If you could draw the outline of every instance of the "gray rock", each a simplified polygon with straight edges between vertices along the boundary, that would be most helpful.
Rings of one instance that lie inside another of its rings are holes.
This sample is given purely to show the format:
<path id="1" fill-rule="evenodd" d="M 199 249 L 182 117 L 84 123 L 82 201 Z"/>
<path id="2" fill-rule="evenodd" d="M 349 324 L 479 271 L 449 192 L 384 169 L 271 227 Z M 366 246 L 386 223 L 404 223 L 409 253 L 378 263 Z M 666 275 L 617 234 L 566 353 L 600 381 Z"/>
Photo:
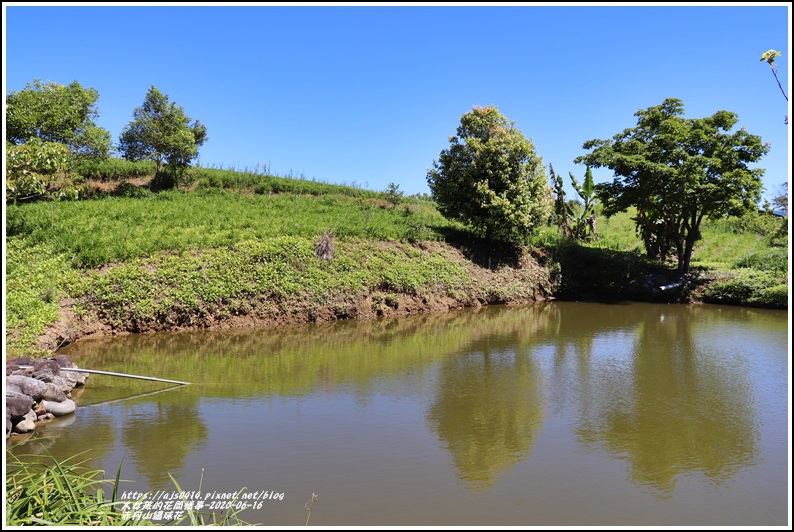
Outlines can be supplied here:
<path id="1" fill-rule="evenodd" d="M 47 390 L 43 395 L 42 399 L 46 401 L 54 401 L 59 402 L 67 399 L 66 395 L 60 387 L 54 383 L 46 383 Z"/>
<path id="2" fill-rule="evenodd" d="M 21 375 L 11 375 L 6 378 L 7 386 L 13 384 L 20 388 L 21 392 L 37 401 L 41 399 L 47 390 L 47 385 L 41 381 L 36 379 Z"/>
<path id="3" fill-rule="evenodd" d="M 55 417 L 54 415 L 50 413 L 45 413 L 45 414 L 38 416 L 37 420 L 40 421 L 48 421 L 56 418 Z"/>
<path id="4" fill-rule="evenodd" d="M 23 394 L 24 395 L 21 388 L 16 384 L 7 382 L 6 380 L 6 391 L 12 391 L 19 394 Z"/>
<path id="5" fill-rule="evenodd" d="M 6 437 L 8 437 L 12 431 L 13 425 L 10 418 L 7 415 L 6 422 Z"/>
<path id="6" fill-rule="evenodd" d="M 88 378 L 88 374 L 84 373 L 67 371 L 68 372 L 64 372 L 64 375 L 68 375 L 73 378 L 76 382 L 76 386 L 84 386 Z"/>
<path id="7" fill-rule="evenodd" d="M 70 387 L 70 390 L 77 386 L 77 382 L 76 373 L 72 372 L 64 372 L 59 375 L 59 376 L 67 381 Z"/>
<path id="8" fill-rule="evenodd" d="M 6 417 L 12 420 L 20 418 L 27 414 L 33 406 L 33 399 L 25 395 L 18 397 L 14 397 L 6 395 Z"/>
<path id="9" fill-rule="evenodd" d="M 59 354 L 54 357 L 54 361 L 62 368 L 72 368 L 77 367 L 68 355 L 63 354 Z"/>
<path id="10" fill-rule="evenodd" d="M 62 416 L 73 413 L 76 409 L 74 401 L 68 399 L 61 402 L 49 401 L 45 401 L 46 412 L 52 414 L 56 416 Z"/>
<path id="11" fill-rule="evenodd" d="M 23 419 L 14 425 L 13 431 L 19 433 L 26 433 L 35 430 L 35 422 L 27 419 Z"/>
<path id="12" fill-rule="evenodd" d="M 52 383 L 57 385 L 64 393 L 69 393 L 74 387 L 74 381 L 71 382 L 62 376 L 59 375 L 52 378 Z"/>
<path id="13" fill-rule="evenodd" d="M 45 375 L 46 372 L 50 372 L 54 375 L 60 375 L 60 366 L 54 360 L 42 359 L 34 362 L 33 369 L 33 377 L 38 379 L 39 375 Z"/>
<path id="14" fill-rule="evenodd" d="M 34 364 L 34 360 L 29 357 L 13 357 L 6 362 L 9 364 L 13 364 L 19 366 L 31 366 Z"/>
<path id="15" fill-rule="evenodd" d="M 7 391 L 6 394 L 6 411 L 7 417 L 11 419 L 20 418 L 30 411 L 33 405 L 33 398 L 25 395 Z"/>
<path id="16" fill-rule="evenodd" d="M 45 383 L 49 383 L 53 382 L 53 378 L 55 377 L 54 373 L 48 369 L 44 369 L 31 374 L 32 377 Z"/>

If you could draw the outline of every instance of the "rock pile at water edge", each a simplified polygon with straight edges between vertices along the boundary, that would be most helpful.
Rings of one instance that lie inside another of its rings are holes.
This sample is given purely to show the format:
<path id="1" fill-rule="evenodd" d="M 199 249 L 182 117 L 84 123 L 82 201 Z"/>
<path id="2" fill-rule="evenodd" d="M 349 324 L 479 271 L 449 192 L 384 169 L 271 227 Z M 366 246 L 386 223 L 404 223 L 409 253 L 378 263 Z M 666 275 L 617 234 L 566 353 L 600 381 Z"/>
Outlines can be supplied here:
<path id="1" fill-rule="evenodd" d="M 37 423 L 73 413 L 77 407 L 71 397 L 71 392 L 75 387 L 85 385 L 88 374 L 67 370 L 77 367 L 67 355 L 60 354 L 52 358 L 34 359 L 27 357 L 14 357 L 6 362 L 6 438 L 13 434 L 20 434 L 33 431 Z"/>

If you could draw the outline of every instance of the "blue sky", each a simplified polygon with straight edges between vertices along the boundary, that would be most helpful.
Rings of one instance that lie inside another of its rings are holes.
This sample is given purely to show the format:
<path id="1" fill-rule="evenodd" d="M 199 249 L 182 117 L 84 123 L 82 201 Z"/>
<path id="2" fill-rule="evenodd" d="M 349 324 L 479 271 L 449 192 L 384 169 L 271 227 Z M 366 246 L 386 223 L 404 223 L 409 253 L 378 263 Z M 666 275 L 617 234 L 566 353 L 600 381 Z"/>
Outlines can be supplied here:
<path id="1" fill-rule="evenodd" d="M 614 6 L 538 5 L 428 5 L 318 6 L 303 5 L 85 6 L 41 6 L 5 3 L 4 91 L 20 90 L 35 78 L 67 84 L 75 80 L 100 92 L 98 124 L 109 130 L 115 141 L 152 84 L 207 126 L 209 139 L 200 151 L 199 161 L 203 166 L 249 167 L 268 162 L 273 172 L 382 190 L 393 181 L 406 193 L 428 192 L 426 172 L 454 134 L 461 116 L 475 106 L 494 105 L 535 143 L 538 154 L 559 173 L 583 176 L 584 168 L 573 163 L 586 139 L 609 138 L 636 123 L 635 112 L 676 96 L 684 102 L 687 117 L 704 117 L 723 109 L 738 113 L 739 125 L 773 145 L 758 166 L 766 168 L 766 196 L 774 195 L 790 173 L 790 126 L 783 123 L 790 109 L 761 54 L 772 47 L 782 53 L 777 63 L 779 77 L 789 95 L 790 51 L 790 9 L 787 4 Z M 612 179 L 608 169 L 594 171 L 597 183 Z"/>

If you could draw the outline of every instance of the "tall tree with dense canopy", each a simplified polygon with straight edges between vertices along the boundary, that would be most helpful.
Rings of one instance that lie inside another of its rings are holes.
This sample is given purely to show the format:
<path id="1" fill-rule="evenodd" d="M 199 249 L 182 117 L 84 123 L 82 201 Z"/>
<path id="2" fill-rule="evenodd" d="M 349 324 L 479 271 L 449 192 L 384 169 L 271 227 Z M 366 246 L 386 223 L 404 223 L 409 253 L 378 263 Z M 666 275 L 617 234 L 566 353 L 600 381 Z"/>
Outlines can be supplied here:
<path id="1" fill-rule="evenodd" d="M 44 142 L 54 142 L 66 145 L 72 154 L 82 156 L 105 157 L 109 155 L 111 147 L 111 137 L 108 131 L 96 125 L 94 121 L 98 116 L 96 104 L 99 96 L 98 91 L 92 88 L 83 88 L 76 80 L 67 86 L 52 82 L 46 82 L 36 79 L 32 84 L 28 83 L 22 91 L 10 91 L 6 98 L 6 140 L 16 145 L 21 145 L 32 139 L 39 139 Z"/>
<path id="2" fill-rule="evenodd" d="M 198 154 L 198 149 L 207 139 L 206 127 L 197 120 L 193 121 L 190 117 L 186 116 L 183 108 L 169 101 L 168 97 L 153 86 L 147 92 L 143 105 L 134 110 L 133 119 L 122 131 L 119 141 L 119 150 L 124 158 L 132 160 L 151 160 L 157 163 L 155 183 L 161 188 L 167 188 L 175 184 L 177 174 L 186 168 Z M 167 165 L 168 172 L 163 172 L 163 165 Z"/>
<path id="3" fill-rule="evenodd" d="M 550 214 L 552 197 L 541 157 L 536 154 L 534 144 L 529 140 L 493 106 L 477 107 L 463 115 L 456 136 L 450 137 L 450 148 L 443 150 L 428 172 L 427 179 L 433 197 L 443 215 L 470 225 L 474 231 L 489 240 L 520 243 L 538 226 L 545 222 Z"/>
<path id="4" fill-rule="evenodd" d="M 730 132 L 739 119 L 735 113 L 722 110 L 707 118 L 689 119 L 683 117 L 684 106 L 681 100 L 669 97 L 661 104 L 637 112 L 637 127 L 627 129 L 608 140 L 589 140 L 582 147 L 593 152 L 576 158 L 575 162 L 614 170 L 615 179 L 610 183 L 596 185 L 597 192 L 607 216 L 633 207 L 637 209 L 636 225 L 650 256 L 663 260 L 674 247 L 676 253 L 679 273 L 688 273 L 694 244 L 701 238 L 700 227 L 703 217 L 717 218 L 728 215 L 738 215 L 756 209 L 762 187 L 763 169 L 751 169 L 749 165 L 758 161 L 769 150 L 759 136 L 749 134 L 744 128 Z"/>

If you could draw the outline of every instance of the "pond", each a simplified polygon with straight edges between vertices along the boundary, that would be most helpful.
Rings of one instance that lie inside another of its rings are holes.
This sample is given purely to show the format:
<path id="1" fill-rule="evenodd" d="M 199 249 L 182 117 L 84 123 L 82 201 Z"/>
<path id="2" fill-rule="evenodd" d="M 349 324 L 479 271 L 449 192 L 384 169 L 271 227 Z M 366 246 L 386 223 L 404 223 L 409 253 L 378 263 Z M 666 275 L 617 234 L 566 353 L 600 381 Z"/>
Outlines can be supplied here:
<path id="1" fill-rule="evenodd" d="M 786 525 L 788 506 L 788 312 L 708 305 L 691 306 L 621 303 L 546 302 L 523 306 L 497 306 L 386 319 L 229 330 L 122 336 L 81 340 L 61 350 L 83 368 L 153 376 L 192 383 L 175 389 L 161 383 L 93 375 L 79 397 L 77 414 L 51 422 L 14 450 L 19 453 L 43 453 L 44 448 L 61 459 L 86 451 L 87 466 L 107 471 L 111 479 L 121 462 L 124 493 L 152 491 L 162 501 L 176 490 L 169 474 L 195 499 L 205 501 L 201 512 L 223 505 L 224 494 L 242 492 L 251 503 L 239 516 L 246 521 L 266 525 L 339 525 L 510 525 L 514 526 L 597 525 Z M 305 505 L 313 493 L 317 495 L 309 516 Z"/>

